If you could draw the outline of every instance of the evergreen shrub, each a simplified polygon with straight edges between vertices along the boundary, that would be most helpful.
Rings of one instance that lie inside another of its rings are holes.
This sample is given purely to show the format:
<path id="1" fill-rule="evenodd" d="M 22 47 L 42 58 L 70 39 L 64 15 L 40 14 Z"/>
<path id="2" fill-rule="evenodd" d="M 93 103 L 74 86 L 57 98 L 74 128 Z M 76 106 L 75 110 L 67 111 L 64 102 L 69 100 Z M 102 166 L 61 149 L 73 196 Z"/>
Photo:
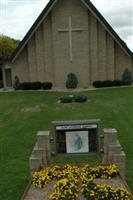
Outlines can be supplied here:
<path id="1" fill-rule="evenodd" d="M 40 82 L 32 82 L 30 83 L 31 87 L 31 90 L 40 90 L 42 86 L 42 83 Z"/>
<path id="2" fill-rule="evenodd" d="M 31 90 L 31 82 L 22 82 L 20 85 L 20 89 L 23 90 Z"/>
<path id="3" fill-rule="evenodd" d="M 126 68 L 123 73 L 122 75 L 122 79 L 125 83 L 125 85 L 131 85 L 133 78 L 131 71 L 127 68 Z"/>
<path id="4" fill-rule="evenodd" d="M 93 86 L 96 88 L 110 87 L 117 86 L 118 87 L 119 86 L 130 85 L 131 83 L 131 81 L 117 80 L 110 81 L 112 80 L 107 80 L 105 81 L 95 81 L 93 82 Z"/>
<path id="5" fill-rule="evenodd" d="M 18 76 L 15 76 L 14 80 L 13 87 L 15 90 L 19 90 L 20 88 L 20 81 Z"/>
<path id="6" fill-rule="evenodd" d="M 71 89 L 75 89 L 76 88 L 78 84 L 78 80 L 77 76 L 73 73 L 69 73 L 67 77 L 66 84 L 66 88 Z"/>
<path id="7" fill-rule="evenodd" d="M 76 102 L 83 103 L 81 102 L 86 102 L 88 98 L 86 95 L 79 93 L 80 94 L 75 94 L 73 98 L 73 101 Z"/>
<path id="8" fill-rule="evenodd" d="M 93 82 L 93 86 L 96 88 L 100 88 L 104 87 L 103 82 L 103 81 L 98 80 Z"/>
<path id="9" fill-rule="evenodd" d="M 52 89 L 53 84 L 51 83 L 53 82 L 44 82 L 42 83 L 42 87 L 45 91 L 46 90 Z"/>
<path id="10" fill-rule="evenodd" d="M 60 102 L 63 103 L 67 103 L 78 102 L 79 103 L 86 102 L 88 98 L 87 96 L 81 93 L 77 93 L 77 94 L 65 96 L 60 97 Z"/>
<path id="11" fill-rule="evenodd" d="M 71 96 L 63 96 L 61 97 L 60 98 L 60 102 L 63 103 L 72 103 L 73 99 Z"/>

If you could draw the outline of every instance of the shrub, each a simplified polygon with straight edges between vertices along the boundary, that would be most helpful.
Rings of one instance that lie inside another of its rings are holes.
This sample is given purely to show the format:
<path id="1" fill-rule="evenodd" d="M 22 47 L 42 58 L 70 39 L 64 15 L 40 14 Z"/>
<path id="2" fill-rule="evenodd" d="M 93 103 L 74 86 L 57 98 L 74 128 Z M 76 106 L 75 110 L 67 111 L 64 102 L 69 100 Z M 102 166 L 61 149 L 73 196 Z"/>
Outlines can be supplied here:
<path id="1" fill-rule="evenodd" d="M 3 81 L 0 81 L 0 88 L 1 88 L 5 87 L 3 85 Z"/>
<path id="2" fill-rule="evenodd" d="M 29 82 L 22 82 L 20 85 L 20 89 L 25 90 L 31 90 L 31 83 Z"/>
<path id="3" fill-rule="evenodd" d="M 112 82 L 113 86 L 120 86 L 124 85 L 124 82 L 121 80 L 115 80 L 113 81 Z"/>
<path id="4" fill-rule="evenodd" d="M 18 76 L 15 76 L 14 80 L 13 87 L 15 90 L 19 90 L 20 88 L 20 81 Z"/>
<path id="5" fill-rule="evenodd" d="M 40 90 L 42 86 L 41 82 L 31 82 L 30 84 L 31 86 L 31 90 Z"/>
<path id="6" fill-rule="evenodd" d="M 63 103 L 72 103 L 73 99 L 73 97 L 69 96 L 64 96 L 60 97 L 60 102 Z"/>
<path id="7" fill-rule="evenodd" d="M 125 83 L 125 85 L 130 85 L 132 82 L 132 77 L 133 79 L 131 71 L 127 68 L 128 69 L 125 69 L 122 75 L 122 79 Z"/>
<path id="8" fill-rule="evenodd" d="M 93 86 L 97 88 L 110 87 L 116 86 L 129 85 L 131 84 L 131 81 L 117 80 L 112 81 L 110 80 L 106 80 L 104 81 L 95 81 L 93 82 Z"/>
<path id="9" fill-rule="evenodd" d="M 126 80 L 128 81 L 123 81 L 123 85 L 131 85 L 132 83 L 132 81 L 130 81 Z"/>
<path id="10" fill-rule="evenodd" d="M 43 83 L 42 84 L 42 88 L 45 90 L 53 89 L 52 88 L 53 85 L 52 82 L 45 82 Z"/>
<path id="11" fill-rule="evenodd" d="M 78 102 L 83 103 L 81 102 L 86 102 L 88 98 L 86 95 L 82 94 L 78 94 L 74 95 L 74 99 L 73 97 L 74 102 Z"/>
<path id="12" fill-rule="evenodd" d="M 113 81 L 109 80 L 105 80 L 104 82 L 103 80 L 103 86 L 106 87 L 112 87 L 113 85 Z"/>
<path id="13" fill-rule="evenodd" d="M 76 88 L 78 84 L 78 80 L 75 74 L 73 73 L 69 73 L 67 77 L 66 84 L 66 88 L 71 89 L 72 89 Z"/>
<path id="14" fill-rule="evenodd" d="M 104 81 L 101 81 L 97 80 L 99 81 L 94 81 L 93 84 L 94 87 L 99 88 L 104 87 L 103 82 Z"/>

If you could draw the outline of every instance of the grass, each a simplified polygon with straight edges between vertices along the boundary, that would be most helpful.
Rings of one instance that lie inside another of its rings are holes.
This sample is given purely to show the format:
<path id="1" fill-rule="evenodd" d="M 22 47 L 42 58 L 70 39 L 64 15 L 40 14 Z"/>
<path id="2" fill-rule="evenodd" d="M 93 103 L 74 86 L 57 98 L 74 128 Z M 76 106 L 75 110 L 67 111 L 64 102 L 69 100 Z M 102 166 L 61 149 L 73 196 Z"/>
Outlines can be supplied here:
<path id="1" fill-rule="evenodd" d="M 126 172 L 127 176 L 126 178 L 129 185 L 133 190 L 133 118 L 133 88 L 121 88 L 117 89 L 103 90 L 84 92 L 90 98 L 90 102 L 83 104 L 73 104 L 65 105 L 56 103 L 61 95 L 64 93 L 56 92 L 22 92 L 0 93 L 0 199 L 7 200 L 19 200 L 30 178 L 28 160 L 35 142 L 37 130 L 49 130 L 51 127 L 51 121 L 56 120 L 90 119 L 94 119 L 98 118 L 101 119 L 102 127 L 115 127 L 118 131 L 118 137 L 127 156 L 127 165 Z M 68 156 L 60 158 L 59 156 L 53 159 L 54 163 L 72 162 L 73 158 Z M 85 161 L 91 161 L 99 159 L 98 157 L 86 158 L 88 157 L 77 157 L 74 162 Z M 35 112 L 34 107 L 39 106 L 42 110 L 39 112 Z M 23 112 L 27 109 L 28 107 L 28 112 Z"/>

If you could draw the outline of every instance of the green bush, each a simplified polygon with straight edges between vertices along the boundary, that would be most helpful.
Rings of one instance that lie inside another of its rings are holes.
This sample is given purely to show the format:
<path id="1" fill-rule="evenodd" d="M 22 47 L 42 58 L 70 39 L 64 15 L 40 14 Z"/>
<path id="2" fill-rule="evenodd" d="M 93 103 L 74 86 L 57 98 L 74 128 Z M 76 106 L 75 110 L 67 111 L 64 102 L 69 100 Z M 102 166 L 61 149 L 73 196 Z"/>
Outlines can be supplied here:
<path id="1" fill-rule="evenodd" d="M 20 85 L 20 89 L 23 90 L 31 90 L 31 82 L 22 82 Z"/>
<path id="2" fill-rule="evenodd" d="M 125 85 L 130 85 L 132 83 L 133 77 L 131 72 L 128 68 L 126 69 L 125 69 L 122 75 L 122 79 L 125 83 Z"/>
<path id="3" fill-rule="evenodd" d="M 103 82 L 103 81 L 98 80 L 93 82 L 93 86 L 96 88 L 100 88 L 104 87 Z"/>
<path id="4" fill-rule="evenodd" d="M 25 90 L 40 90 L 42 86 L 41 82 L 22 82 L 20 85 L 20 89 Z"/>
<path id="5" fill-rule="evenodd" d="M 82 94 L 75 94 L 73 98 L 73 101 L 76 102 L 83 103 L 81 102 L 86 102 L 88 98 L 86 95 Z"/>
<path id="6" fill-rule="evenodd" d="M 38 81 L 39 82 L 35 81 L 37 82 L 32 82 L 30 83 L 31 87 L 31 90 L 40 90 L 42 86 L 42 83 Z"/>
<path id="7" fill-rule="evenodd" d="M 109 80 L 105 80 L 104 82 L 103 80 L 103 87 L 112 87 L 113 85 L 113 81 Z"/>
<path id="8" fill-rule="evenodd" d="M 74 95 L 64 96 L 60 97 L 60 102 L 62 103 L 66 103 L 79 102 L 79 103 L 86 102 L 88 98 L 87 97 L 86 95 L 79 93 L 78 93 Z"/>
<path id="9" fill-rule="evenodd" d="M 121 80 L 114 80 L 113 82 L 112 80 L 113 86 L 120 86 L 124 85 L 124 82 Z"/>
<path id="10" fill-rule="evenodd" d="M 60 102 L 63 103 L 72 103 L 73 99 L 73 97 L 69 96 L 64 96 L 60 97 Z"/>
<path id="11" fill-rule="evenodd" d="M 15 76 L 14 80 L 13 87 L 15 90 L 19 90 L 20 88 L 20 81 L 18 76 Z"/>
<path id="12" fill-rule="evenodd" d="M 69 73 L 67 77 L 66 84 L 66 88 L 71 89 L 75 89 L 76 88 L 78 84 L 78 80 L 76 75 L 73 73 Z"/>
<path id="13" fill-rule="evenodd" d="M 106 81 L 95 81 L 93 82 L 93 86 L 96 88 L 111 87 L 115 86 L 130 85 L 131 83 L 131 81 L 117 80 L 112 80 L 114 81 L 108 80 L 104 80 Z"/>
<path id="14" fill-rule="evenodd" d="M 52 88 L 53 85 L 52 82 L 45 82 L 43 83 L 42 84 L 42 88 L 45 90 L 53 89 Z"/>

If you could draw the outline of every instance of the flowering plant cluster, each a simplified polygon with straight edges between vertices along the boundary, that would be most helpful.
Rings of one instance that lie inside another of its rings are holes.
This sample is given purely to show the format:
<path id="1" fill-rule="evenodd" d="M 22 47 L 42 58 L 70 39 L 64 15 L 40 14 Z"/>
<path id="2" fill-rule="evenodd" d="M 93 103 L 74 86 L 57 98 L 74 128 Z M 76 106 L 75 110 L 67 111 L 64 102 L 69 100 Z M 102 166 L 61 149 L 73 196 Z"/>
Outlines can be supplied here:
<path id="1" fill-rule="evenodd" d="M 32 182 L 35 187 L 44 188 L 47 184 L 53 180 L 57 180 L 56 184 L 55 184 L 53 193 L 50 196 L 50 200 L 76 200 L 79 193 L 82 193 L 87 200 L 131 200 L 131 196 L 129 192 L 125 189 L 121 188 L 114 188 L 109 185 L 105 184 L 100 185 L 95 183 L 95 179 L 98 178 L 110 179 L 118 175 L 118 168 L 114 164 L 107 166 L 102 166 L 92 167 L 88 165 L 86 165 L 82 167 L 73 166 L 66 164 L 68 165 L 62 166 L 57 166 L 48 167 L 39 171 L 34 173 L 33 176 Z"/>
<path id="2" fill-rule="evenodd" d="M 96 184 L 92 179 L 88 179 L 88 181 L 85 180 L 86 183 L 83 184 L 82 189 L 81 191 L 84 196 L 87 200 L 131 200 L 131 196 L 129 192 L 126 189 L 122 188 L 114 188 L 109 185 L 103 184 L 104 185 Z"/>
<path id="3" fill-rule="evenodd" d="M 35 187 L 42 188 L 48 184 L 52 179 L 53 178 L 52 175 L 50 168 L 45 168 L 39 171 L 40 172 L 36 172 L 33 174 L 32 181 L 32 182 Z"/>
<path id="4" fill-rule="evenodd" d="M 52 167 L 48 167 L 43 169 L 38 172 L 36 172 L 34 173 L 32 178 L 32 182 L 34 186 L 40 188 L 44 188 L 48 183 L 54 179 L 61 179 L 70 177 L 71 175 L 76 178 L 80 176 L 80 171 L 78 167 L 76 166 L 72 166 L 67 164 L 67 165 L 60 167 L 62 166 L 57 166 L 57 165 Z"/>
<path id="5" fill-rule="evenodd" d="M 78 195 L 78 179 L 73 177 L 74 176 L 71 176 L 67 178 L 61 179 L 56 183 L 54 192 L 50 195 L 50 200 L 76 200 Z"/>
<path id="6" fill-rule="evenodd" d="M 118 175 L 119 173 L 119 171 L 116 165 L 114 164 L 108 166 L 104 166 L 90 167 L 89 165 L 85 165 L 82 171 L 83 171 L 83 173 L 86 177 L 101 178 L 109 179 L 114 177 Z"/>

